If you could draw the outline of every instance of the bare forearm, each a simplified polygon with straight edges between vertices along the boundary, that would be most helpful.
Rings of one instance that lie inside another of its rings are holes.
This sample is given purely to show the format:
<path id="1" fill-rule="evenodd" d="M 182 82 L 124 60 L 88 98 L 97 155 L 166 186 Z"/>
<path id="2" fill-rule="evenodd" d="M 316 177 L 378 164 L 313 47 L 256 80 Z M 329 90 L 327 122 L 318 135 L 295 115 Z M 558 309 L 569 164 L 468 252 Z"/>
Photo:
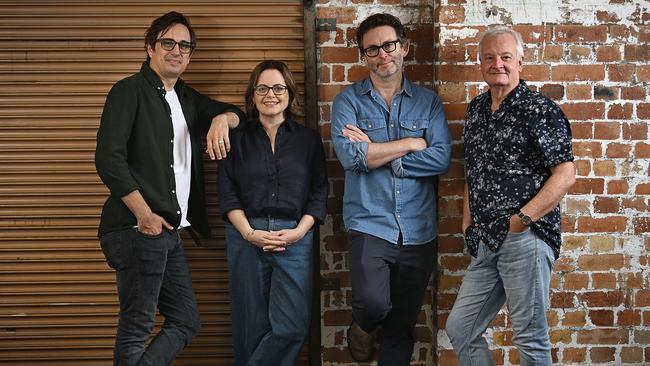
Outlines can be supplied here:
<path id="1" fill-rule="evenodd" d="M 124 203 L 138 220 L 151 214 L 151 210 L 141 194 L 138 190 L 135 190 L 121 198 Z"/>
<path id="2" fill-rule="evenodd" d="M 538 220 L 549 212 L 558 205 L 561 200 L 575 182 L 575 169 L 572 162 L 567 162 L 558 165 L 552 168 L 552 174 L 538 193 L 525 205 L 519 210 L 529 216 L 534 221 Z"/>
<path id="3" fill-rule="evenodd" d="M 466 182 L 464 186 L 463 205 L 462 230 L 463 234 L 466 230 L 468 226 L 469 227 L 472 223 L 472 220 L 469 205 L 469 198 L 468 185 Z"/>
<path id="4" fill-rule="evenodd" d="M 403 139 L 382 143 L 369 143 L 367 153 L 367 165 L 369 169 L 374 169 L 378 167 L 383 166 L 398 158 L 399 158 L 411 152 L 420 150 L 426 148 L 426 141 L 421 138 L 403 138 Z"/>
<path id="5" fill-rule="evenodd" d="M 245 215 L 244 211 L 240 209 L 236 209 L 228 212 L 227 215 L 229 220 L 232 224 L 239 232 L 244 238 L 249 235 L 249 233 L 253 230 Z"/>

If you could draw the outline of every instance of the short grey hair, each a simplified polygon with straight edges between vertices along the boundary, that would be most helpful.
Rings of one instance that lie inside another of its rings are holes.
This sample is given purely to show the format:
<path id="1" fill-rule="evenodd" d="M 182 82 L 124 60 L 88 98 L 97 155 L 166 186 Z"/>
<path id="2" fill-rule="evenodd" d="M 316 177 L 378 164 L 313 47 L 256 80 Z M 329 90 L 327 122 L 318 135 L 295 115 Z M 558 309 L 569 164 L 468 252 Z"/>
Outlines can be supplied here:
<path id="1" fill-rule="evenodd" d="M 524 56 L 524 51 L 523 40 L 521 34 L 509 27 L 505 26 L 494 26 L 486 31 L 481 37 L 478 46 L 478 55 L 480 60 L 483 44 L 485 40 L 495 37 L 502 34 L 508 34 L 514 37 L 516 41 L 516 49 L 518 57 L 523 58 Z"/>

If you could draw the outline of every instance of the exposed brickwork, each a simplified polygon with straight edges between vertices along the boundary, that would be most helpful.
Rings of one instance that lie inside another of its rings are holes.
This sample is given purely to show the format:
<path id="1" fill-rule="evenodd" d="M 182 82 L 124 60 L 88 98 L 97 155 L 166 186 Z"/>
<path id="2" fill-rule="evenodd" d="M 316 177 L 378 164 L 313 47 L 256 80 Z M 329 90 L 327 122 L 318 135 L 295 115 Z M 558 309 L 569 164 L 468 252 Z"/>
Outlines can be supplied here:
<path id="1" fill-rule="evenodd" d="M 337 31 L 318 33 L 319 63 L 319 100 L 321 132 L 326 140 L 330 140 L 330 110 L 333 97 L 347 85 L 368 75 L 359 60 L 354 37 L 359 22 L 369 14 L 386 11 L 399 16 L 407 26 L 414 42 L 406 67 L 408 77 L 437 91 L 443 100 L 454 142 L 452 167 L 440 184 L 440 228 L 437 283 L 429 289 L 418 323 L 413 365 L 458 365 L 444 330 L 445 322 L 470 259 L 463 247 L 460 225 L 462 210 L 463 160 L 461 134 L 467 102 L 486 89 L 477 66 L 477 38 L 489 24 L 502 23 L 513 25 L 523 36 L 526 45 L 523 77 L 530 85 L 558 102 L 571 120 L 578 180 L 563 204 L 564 246 L 560 259 L 556 260 L 552 282 L 551 307 L 548 312 L 554 362 L 559 365 L 573 364 L 650 365 L 650 150 L 648 124 L 650 117 L 650 13 L 648 5 L 641 0 L 612 0 L 599 3 L 583 0 L 568 3 L 558 0 L 544 0 L 534 4 L 541 8 L 523 11 L 508 1 L 420 0 L 319 0 L 316 16 L 323 18 L 337 18 Z M 327 220 L 321 231 L 321 276 L 340 279 L 342 290 L 322 292 L 322 316 L 323 365 L 354 365 L 346 349 L 344 332 L 350 320 L 350 293 L 341 210 L 343 172 L 332 151 L 330 142 L 326 141 L 331 187 Z M 497 317 L 487 335 L 497 365 L 518 365 L 519 356 L 512 344 L 512 329 L 505 309 Z"/>

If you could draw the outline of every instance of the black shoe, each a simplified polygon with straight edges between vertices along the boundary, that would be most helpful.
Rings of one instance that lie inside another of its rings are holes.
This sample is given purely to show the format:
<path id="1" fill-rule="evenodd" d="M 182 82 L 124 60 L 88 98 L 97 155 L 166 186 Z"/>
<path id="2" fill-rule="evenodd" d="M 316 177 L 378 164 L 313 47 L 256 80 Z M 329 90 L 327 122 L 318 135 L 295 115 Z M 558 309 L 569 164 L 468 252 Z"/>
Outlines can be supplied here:
<path id="1" fill-rule="evenodd" d="M 369 361 L 373 354 L 376 336 L 376 331 L 368 333 L 363 330 L 357 323 L 353 322 L 348 329 L 347 336 L 348 348 L 353 359 L 360 362 Z"/>

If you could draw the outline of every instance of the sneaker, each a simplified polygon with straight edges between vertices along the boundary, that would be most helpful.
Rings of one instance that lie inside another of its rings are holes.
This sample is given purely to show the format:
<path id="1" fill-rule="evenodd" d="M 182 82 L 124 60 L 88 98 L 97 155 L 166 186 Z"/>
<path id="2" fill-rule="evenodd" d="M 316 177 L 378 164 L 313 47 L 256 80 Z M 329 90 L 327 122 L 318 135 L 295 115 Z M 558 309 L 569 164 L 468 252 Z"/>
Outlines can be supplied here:
<path id="1" fill-rule="evenodd" d="M 374 350 L 376 335 L 376 331 L 368 333 L 361 329 L 358 323 L 352 322 L 348 330 L 347 336 L 348 348 L 353 359 L 360 362 L 369 361 L 371 358 Z"/>

